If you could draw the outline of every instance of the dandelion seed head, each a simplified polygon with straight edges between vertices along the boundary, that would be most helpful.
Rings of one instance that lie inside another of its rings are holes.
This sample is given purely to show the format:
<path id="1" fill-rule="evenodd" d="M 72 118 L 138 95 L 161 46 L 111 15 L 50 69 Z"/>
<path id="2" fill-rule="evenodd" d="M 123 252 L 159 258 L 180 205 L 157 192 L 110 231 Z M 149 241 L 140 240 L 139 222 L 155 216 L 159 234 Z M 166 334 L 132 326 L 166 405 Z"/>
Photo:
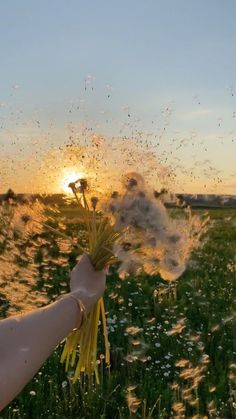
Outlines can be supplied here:
<path id="1" fill-rule="evenodd" d="M 185 211 L 183 218 L 174 219 L 170 218 L 164 205 L 159 199 L 154 197 L 150 191 L 141 175 L 132 172 L 124 176 L 124 180 L 126 187 L 123 193 L 112 195 L 114 197 L 104 206 L 111 215 L 115 230 L 123 232 L 120 239 L 114 246 L 114 253 L 120 262 L 119 275 L 123 279 L 130 275 L 138 275 L 143 272 L 145 272 L 150 275 L 160 275 L 165 281 L 175 281 L 182 275 L 185 270 L 193 249 L 199 246 L 201 234 L 205 231 L 206 223 L 202 221 L 195 215 L 193 216 L 189 208 Z"/>
<path id="2" fill-rule="evenodd" d="M 88 188 L 88 183 L 87 179 L 83 178 L 79 179 L 75 182 L 76 186 L 78 184 L 79 191 L 82 192 L 86 191 Z"/>
<path id="3" fill-rule="evenodd" d="M 111 195 L 112 200 L 113 199 L 117 199 L 119 196 L 119 192 L 117 191 L 113 191 Z"/>
<path id="4" fill-rule="evenodd" d="M 72 188 L 70 189 L 74 192 L 76 192 L 76 187 L 75 182 L 71 182 L 68 184 L 68 188 Z"/>
<path id="5" fill-rule="evenodd" d="M 21 219 L 25 224 L 31 220 L 31 218 L 29 214 L 22 214 Z"/>
<path id="6" fill-rule="evenodd" d="M 136 190 L 141 190 L 144 186 L 144 180 L 142 176 L 138 173 L 134 172 L 129 172 L 131 173 L 126 173 L 123 177 L 123 184 L 125 188 L 129 191 Z"/>
<path id="7" fill-rule="evenodd" d="M 97 206 L 99 200 L 98 197 L 94 196 L 92 196 L 91 199 L 91 204 L 93 209 L 95 210 Z"/>

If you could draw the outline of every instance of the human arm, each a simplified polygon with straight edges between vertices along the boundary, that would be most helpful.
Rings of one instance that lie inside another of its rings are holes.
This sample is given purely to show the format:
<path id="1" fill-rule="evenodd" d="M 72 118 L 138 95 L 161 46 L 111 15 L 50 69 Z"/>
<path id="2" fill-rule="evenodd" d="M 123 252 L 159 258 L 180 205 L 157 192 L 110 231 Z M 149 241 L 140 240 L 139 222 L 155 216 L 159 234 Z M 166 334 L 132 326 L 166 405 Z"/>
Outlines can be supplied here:
<path id="1" fill-rule="evenodd" d="M 95 272 L 87 256 L 83 256 L 71 273 L 71 293 L 67 294 L 54 303 L 26 314 L 13 317 L 0 321 L 0 411 L 17 395 L 32 378 L 55 348 L 72 330 L 80 325 L 82 318 L 80 306 L 75 299 L 79 299 L 84 307 L 86 314 L 90 311 L 95 302 L 102 296 L 105 288 L 105 271 Z"/>

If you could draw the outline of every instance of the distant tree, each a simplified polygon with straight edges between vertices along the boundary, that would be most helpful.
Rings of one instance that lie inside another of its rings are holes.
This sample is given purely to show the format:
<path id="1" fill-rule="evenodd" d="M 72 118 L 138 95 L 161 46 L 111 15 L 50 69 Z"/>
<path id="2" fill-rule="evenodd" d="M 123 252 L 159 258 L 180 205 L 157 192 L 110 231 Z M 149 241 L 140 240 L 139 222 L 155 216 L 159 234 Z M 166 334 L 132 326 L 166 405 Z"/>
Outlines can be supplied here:
<path id="1" fill-rule="evenodd" d="M 184 197 L 183 194 L 178 194 L 178 198 L 181 205 L 184 201 Z"/>
<path id="2" fill-rule="evenodd" d="M 4 201 L 8 201 L 12 200 L 15 201 L 16 199 L 16 195 L 12 189 L 10 188 L 9 188 L 4 197 Z"/>

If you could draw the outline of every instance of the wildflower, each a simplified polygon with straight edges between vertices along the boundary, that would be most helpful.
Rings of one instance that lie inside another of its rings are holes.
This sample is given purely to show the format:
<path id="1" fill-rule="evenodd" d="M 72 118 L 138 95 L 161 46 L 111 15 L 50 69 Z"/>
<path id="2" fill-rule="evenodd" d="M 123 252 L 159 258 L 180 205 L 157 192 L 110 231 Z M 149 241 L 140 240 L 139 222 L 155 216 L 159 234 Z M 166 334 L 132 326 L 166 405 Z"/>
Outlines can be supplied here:
<path id="1" fill-rule="evenodd" d="M 30 395 L 34 397 L 35 395 L 36 397 L 36 392 L 32 390 L 29 392 Z"/>
<path id="2" fill-rule="evenodd" d="M 68 382 L 67 381 L 63 381 L 61 385 L 62 389 L 66 388 L 68 384 Z"/>

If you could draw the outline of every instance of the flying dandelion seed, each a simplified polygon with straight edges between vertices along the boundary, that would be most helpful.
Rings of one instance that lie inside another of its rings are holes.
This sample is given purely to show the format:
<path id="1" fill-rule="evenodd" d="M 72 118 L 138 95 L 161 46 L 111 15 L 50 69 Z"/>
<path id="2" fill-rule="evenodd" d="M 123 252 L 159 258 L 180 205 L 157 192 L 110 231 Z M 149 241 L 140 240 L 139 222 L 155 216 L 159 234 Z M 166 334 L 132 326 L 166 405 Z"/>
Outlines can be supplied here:
<path id="1" fill-rule="evenodd" d="M 129 390 L 127 390 L 127 394 L 126 398 L 128 407 L 130 414 L 136 414 L 136 413 L 138 409 L 141 404 L 141 402 L 133 392 Z"/>
<path id="2" fill-rule="evenodd" d="M 206 230 L 207 218 L 203 222 L 197 215 L 192 215 L 189 209 L 186 210 L 184 219 L 173 220 L 168 216 L 167 211 L 163 203 L 159 200 L 155 199 L 147 187 L 143 178 L 137 173 L 133 172 L 125 175 L 123 180 L 124 188 L 123 194 L 118 194 L 114 192 L 104 208 L 109 213 L 116 231 L 124 230 L 120 240 L 114 245 L 114 252 L 118 259 L 122 262 L 119 269 L 120 277 L 125 278 L 130 274 L 137 275 L 143 271 L 151 275 L 159 274 L 165 281 L 174 281 L 182 275 L 186 268 L 187 263 L 191 254 L 192 250 L 200 245 L 200 237 Z"/>
<path id="3" fill-rule="evenodd" d="M 39 271 L 39 266 L 48 265 L 47 256 L 47 250 L 42 246 L 46 246 L 50 243 L 44 238 L 40 236 L 45 233 L 45 222 L 47 218 L 45 205 L 38 201 L 33 202 L 21 203 L 16 202 L 12 203 L 5 203 L 0 206 L 0 217 L 2 245 L 0 252 L 0 284 L 4 298 L 8 303 L 7 315 L 14 315 L 19 311 L 24 312 L 39 307 L 48 303 L 48 298 L 45 289 L 38 289 Z M 44 259 L 41 264 L 35 263 L 39 250 Z M 44 279 L 49 279 L 45 273 L 44 274 Z"/>
<path id="4" fill-rule="evenodd" d="M 182 333 L 182 332 L 186 327 L 186 323 L 185 325 L 186 319 L 180 319 L 178 323 L 169 331 L 166 332 L 167 335 L 170 336 L 176 335 Z"/>
<path id="5" fill-rule="evenodd" d="M 135 335 L 143 331 L 143 329 L 138 327 L 132 326 L 128 327 L 127 326 L 126 331 L 127 333 L 133 335 Z"/>

